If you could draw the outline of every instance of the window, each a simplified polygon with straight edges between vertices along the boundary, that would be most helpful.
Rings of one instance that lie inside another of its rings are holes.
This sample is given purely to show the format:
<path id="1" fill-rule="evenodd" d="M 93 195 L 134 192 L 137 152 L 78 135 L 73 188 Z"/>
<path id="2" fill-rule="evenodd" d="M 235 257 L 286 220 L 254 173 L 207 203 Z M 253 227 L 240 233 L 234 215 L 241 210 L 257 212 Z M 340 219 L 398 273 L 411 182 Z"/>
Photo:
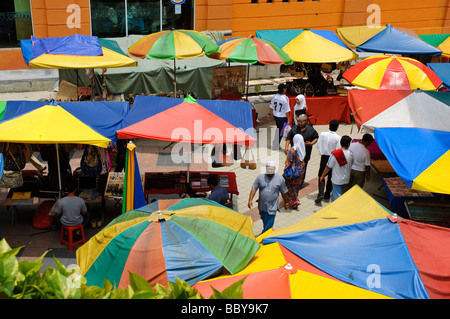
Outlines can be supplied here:
<path id="1" fill-rule="evenodd" d="M 251 0 L 251 2 L 252 4 L 257 3 L 258 3 L 258 0 Z"/>
<path id="2" fill-rule="evenodd" d="M 192 0 L 186 0 L 182 5 L 175 5 L 168 1 L 156 0 L 143 0 L 139 1 L 127 0 L 91 0 L 91 12 L 92 34 L 101 37 L 122 37 L 131 34 L 140 34 L 145 35 L 167 29 L 192 29 L 193 22 L 192 11 Z"/>
<path id="3" fill-rule="evenodd" d="M 30 0 L 2 0 L 0 8 L 0 47 L 6 48 L 11 47 L 20 47 L 20 40 L 26 39 L 30 39 L 32 32 L 32 24 L 31 13 Z"/>

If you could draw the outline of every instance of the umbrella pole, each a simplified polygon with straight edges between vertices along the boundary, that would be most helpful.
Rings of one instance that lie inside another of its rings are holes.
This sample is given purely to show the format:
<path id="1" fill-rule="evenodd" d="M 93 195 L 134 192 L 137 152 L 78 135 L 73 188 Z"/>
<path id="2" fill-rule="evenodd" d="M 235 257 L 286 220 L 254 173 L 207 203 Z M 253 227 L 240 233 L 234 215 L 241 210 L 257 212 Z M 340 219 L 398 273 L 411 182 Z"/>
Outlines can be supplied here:
<path id="1" fill-rule="evenodd" d="M 91 101 L 94 101 L 95 99 L 94 82 L 94 69 L 90 69 L 91 81 Z"/>
<path id="2" fill-rule="evenodd" d="M 176 86 L 176 58 L 174 58 L 174 83 L 173 81 L 174 87 L 174 95 L 175 99 L 177 97 L 176 94 L 177 91 Z"/>
<path id="3" fill-rule="evenodd" d="M 58 169 L 58 178 L 59 186 L 58 199 L 62 198 L 61 197 L 62 189 L 61 174 L 60 167 L 59 150 L 59 144 L 55 144 L 56 150 L 56 154 Z"/>
<path id="4" fill-rule="evenodd" d="M 246 93 L 246 98 L 248 101 L 248 95 L 249 79 L 249 70 L 250 64 L 248 64 L 247 71 L 247 78 Z"/>

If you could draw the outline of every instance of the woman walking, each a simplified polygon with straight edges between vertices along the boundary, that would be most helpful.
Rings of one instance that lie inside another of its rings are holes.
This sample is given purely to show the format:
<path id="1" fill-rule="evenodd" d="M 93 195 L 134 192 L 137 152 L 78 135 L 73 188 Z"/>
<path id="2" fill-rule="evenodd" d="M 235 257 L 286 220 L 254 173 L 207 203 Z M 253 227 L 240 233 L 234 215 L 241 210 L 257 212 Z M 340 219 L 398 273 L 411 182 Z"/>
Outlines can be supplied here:
<path id="1" fill-rule="evenodd" d="M 300 172 L 300 177 L 292 180 L 285 180 L 286 185 L 288 190 L 287 196 L 289 200 L 288 204 L 291 209 L 297 209 L 300 202 L 298 196 L 298 194 L 304 179 L 305 170 L 304 169 L 304 160 L 306 152 L 304 140 L 302 134 L 296 134 L 293 139 L 293 145 L 290 149 L 287 155 L 285 163 L 285 169 L 290 166 L 294 169 L 298 169 Z"/>

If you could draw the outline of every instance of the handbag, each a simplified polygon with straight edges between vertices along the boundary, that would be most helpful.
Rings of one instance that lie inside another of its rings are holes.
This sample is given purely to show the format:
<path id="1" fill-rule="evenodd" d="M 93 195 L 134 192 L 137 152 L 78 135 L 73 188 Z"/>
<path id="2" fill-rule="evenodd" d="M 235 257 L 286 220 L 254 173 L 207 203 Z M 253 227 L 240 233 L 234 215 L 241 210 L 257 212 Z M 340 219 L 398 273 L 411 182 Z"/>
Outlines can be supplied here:
<path id="1" fill-rule="evenodd" d="M 297 179 L 301 177 L 302 173 L 302 171 L 301 166 L 294 166 L 290 165 L 284 168 L 283 176 L 284 179 L 288 181 L 292 181 Z"/>
<path id="2" fill-rule="evenodd" d="M 254 155 L 252 151 L 247 145 L 244 154 L 241 159 L 241 163 L 240 164 L 241 168 L 245 169 L 249 169 L 253 170 L 256 169 L 257 166 Z M 253 159 L 250 159 L 250 155 L 246 156 L 249 152 L 250 153 L 252 158 Z"/>
<path id="3" fill-rule="evenodd" d="M 303 169 L 301 165 L 292 165 L 292 163 L 289 164 L 289 165 L 285 167 L 282 175 L 285 180 L 289 181 L 293 181 L 301 177 L 303 173 Z M 297 154 L 297 149 L 296 152 Z"/>
<path id="4" fill-rule="evenodd" d="M 22 172 L 20 171 L 13 171 L 15 172 L 8 173 L 4 173 L 0 181 L 0 188 L 15 188 L 23 186 L 23 179 Z"/>
<path id="5" fill-rule="evenodd" d="M 16 160 L 12 154 L 10 153 L 11 156 L 16 166 L 16 168 L 20 169 L 18 171 L 14 171 L 10 173 L 3 173 L 3 174 L 0 180 L 0 188 L 14 188 L 21 187 L 23 184 L 23 176 L 21 170 Z"/>
<path id="6" fill-rule="evenodd" d="M 25 155 L 22 149 L 20 148 L 20 153 L 19 151 L 17 155 L 16 153 L 17 158 L 14 157 L 10 150 L 10 146 L 8 143 L 8 149 L 6 154 L 4 157 L 4 170 L 9 171 L 16 171 L 18 167 L 19 171 L 23 169 L 25 167 L 26 163 Z M 16 147 L 21 147 L 17 143 Z"/>

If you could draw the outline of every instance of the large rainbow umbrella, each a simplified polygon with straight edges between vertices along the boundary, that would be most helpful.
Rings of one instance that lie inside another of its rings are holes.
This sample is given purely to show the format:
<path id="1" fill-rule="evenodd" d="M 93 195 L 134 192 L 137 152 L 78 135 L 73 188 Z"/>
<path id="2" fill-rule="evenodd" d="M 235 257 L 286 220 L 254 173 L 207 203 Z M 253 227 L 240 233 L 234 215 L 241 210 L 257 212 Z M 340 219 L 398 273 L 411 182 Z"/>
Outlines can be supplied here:
<path id="1" fill-rule="evenodd" d="M 263 239 L 264 244 L 277 242 L 295 254 L 319 269 L 338 279 L 353 285 L 394 298 L 405 299 L 427 299 L 448 298 L 450 294 L 450 268 L 448 264 L 450 257 L 447 247 L 450 243 L 450 229 L 399 218 L 390 217 L 356 224 L 296 233 Z"/>
<path id="2" fill-rule="evenodd" d="M 390 215 L 387 209 L 378 204 L 358 186 L 354 186 L 337 200 L 326 207 L 326 213 L 321 211 L 294 225 L 285 230 L 275 231 L 262 239 L 263 244 L 277 243 L 318 269 L 339 280 L 392 298 L 409 299 L 448 298 L 450 294 L 450 269 L 448 265 L 450 253 L 446 247 L 450 244 L 450 229 L 416 222 Z M 352 214 L 346 211 L 355 204 Z M 373 212 L 380 211 L 379 215 Z"/>
<path id="3" fill-rule="evenodd" d="M 212 54 L 209 57 L 221 60 L 228 60 L 232 62 L 248 63 L 247 72 L 247 98 L 248 96 L 249 68 L 250 64 L 259 63 L 269 65 L 282 65 L 280 64 L 288 65 L 293 64 L 292 59 L 285 52 L 272 42 L 252 36 L 242 37 L 232 38 L 218 43 L 221 49 L 220 51 Z"/>
<path id="4" fill-rule="evenodd" d="M 410 188 L 418 190 L 439 193 L 450 194 L 450 132 L 419 128 L 395 127 L 389 128 L 375 128 L 375 138 L 380 148 L 396 172 Z"/>
<path id="5" fill-rule="evenodd" d="M 145 207 L 121 215 L 77 250 L 77 261 L 83 275 L 89 285 L 102 286 L 106 277 L 113 285 L 128 288 L 130 271 L 144 278 L 152 285 L 158 283 L 167 286 L 168 281 L 174 282 L 176 277 L 192 285 L 216 273 L 224 267 L 233 274 L 243 269 L 261 246 L 253 236 L 253 224 L 250 217 L 243 215 L 207 199 L 187 198 L 167 208 L 149 213 Z"/>
<path id="6" fill-rule="evenodd" d="M 150 34 L 142 38 L 129 47 L 128 51 L 128 55 L 143 59 L 155 59 L 174 60 L 174 89 L 176 93 L 176 59 L 181 59 L 199 57 L 211 54 L 220 50 L 220 47 L 200 32 L 193 30 L 166 30 Z"/>
<path id="7" fill-rule="evenodd" d="M 405 90 L 417 89 L 434 91 L 442 84 L 442 80 L 428 67 L 415 59 L 404 57 L 384 55 L 376 55 L 363 60 L 356 64 L 346 71 L 343 76 L 347 81 L 354 85 L 369 89 L 382 89 Z"/>
<path id="8" fill-rule="evenodd" d="M 270 65 L 278 65 L 282 64 L 289 65 L 293 63 L 292 59 L 281 49 L 272 42 L 252 36 L 240 37 L 228 39 L 218 43 L 221 49 L 220 51 L 209 56 L 217 59 L 224 60 L 228 59 L 232 62 L 248 63 L 251 64 L 258 63 Z"/>
<path id="9" fill-rule="evenodd" d="M 262 245 L 260 249 L 250 263 L 241 271 L 234 275 L 225 275 L 211 279 L 203 280 L 192 287 L 196 288 L 203 297 L 208 298 L 213 294 L 213 288 L 218 291 L 221 291 L 244 278 L 243 287 L 243 299 L 383 299 L 389 297 L 354 286 L 336 279 L 309 264 L 282 246 L 276 243 L 266 245 Z"/>

